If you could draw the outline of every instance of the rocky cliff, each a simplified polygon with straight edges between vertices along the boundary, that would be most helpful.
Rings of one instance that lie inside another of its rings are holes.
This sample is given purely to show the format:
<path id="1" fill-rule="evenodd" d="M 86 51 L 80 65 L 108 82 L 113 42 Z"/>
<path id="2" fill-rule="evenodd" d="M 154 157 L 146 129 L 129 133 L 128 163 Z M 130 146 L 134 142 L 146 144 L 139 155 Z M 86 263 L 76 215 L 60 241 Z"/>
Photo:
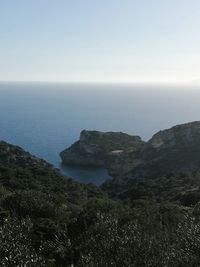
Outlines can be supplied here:
<path id="1" fill-rule="evenodd" d="M 98 166 L 102 166 L 111 167 L 115 162 L 116 159 L 118 163 L 118 160 L 124 153 L 128 151 L 133 153 L 139 150 L 143 147 L 144 143 L 139 136 L 133 136 L 120 132 L 111 132 L 89 131 L 83 130 L 80 135 L 80 139 L 69 148 L 66 149 L 60 153 L 61 159 L 64 164 L 82 165 Z"/>
<path id="2" fill-rule="evenodd" d="M 122 163 L 118 162 L 121 166 L 122 172 L 113 172 L 113 180 L 109 183 L 116 185 L 128 184 L 131 180 L 156 177 L 180 173 L 188 173 L 193 172 L 200 171 L 200 122 L 193 122 L 189 123 L 178 125 L 166 130 L 160 131 L 153 136 L 143 147 L 139 152 L 135 158 L 130 153 L 127 155 L 127 159 L 129 162 L 129 168 L 126 168 L 126 158 Z"/>
<path id="3" fill-rule="evenodd" d="M 104 166 L 106 167 L 113 178 L 112 180 L 107 182 L 106 187 L 108 183 L 116 186 L 127 185 L 130 181 L 140 179 L 151 177 L 160 177 L 158 176 L 180 173 L 186 173 L 198 171 L 200 170 L 200 122 L 199 121 L 178 125 L 166 130 L 160 131 L 157 133 L 147 142 L 142 141 L 140 137 L 136 136 L 132 136 L 122 133 L 115 133 L 111 132 L 107 133 L 103 133 L 95 131 L 83 131 L 80 136 L 80 140 L 69 148 L 61 152 L 61 158 L 65 164 L 81 164 Z"/>

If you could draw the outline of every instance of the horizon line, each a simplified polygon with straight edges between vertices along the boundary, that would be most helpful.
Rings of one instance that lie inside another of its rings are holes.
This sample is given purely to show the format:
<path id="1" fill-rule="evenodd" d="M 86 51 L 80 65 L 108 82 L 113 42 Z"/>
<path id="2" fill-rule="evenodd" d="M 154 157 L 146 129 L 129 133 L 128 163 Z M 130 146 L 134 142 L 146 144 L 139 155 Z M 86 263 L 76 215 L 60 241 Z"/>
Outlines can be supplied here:
<path id="1" fill-rule="evenodd" d="M 75 81 L 61 81 L 51 80 L 53 81 L 45 80 L 0 80 L 0 83 L 35 83 L 62 84 L 90 84 L 109 85 L 187 85 L 200 86 L 200 82 L 192 81 L 134 81 L 119 81 Z"/>

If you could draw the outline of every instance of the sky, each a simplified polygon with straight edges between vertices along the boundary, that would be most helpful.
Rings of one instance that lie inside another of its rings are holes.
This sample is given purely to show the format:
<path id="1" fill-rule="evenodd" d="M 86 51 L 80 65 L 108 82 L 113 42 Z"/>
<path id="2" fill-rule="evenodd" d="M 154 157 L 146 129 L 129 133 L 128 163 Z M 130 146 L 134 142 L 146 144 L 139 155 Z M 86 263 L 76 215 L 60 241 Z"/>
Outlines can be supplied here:
<path id="1" fill-rule="evenodd" d="M 36 81 L 73 82 L 154 83 L 200 83 L 200 0 L 83 0 L 0 0 L 0 81 Z"/>

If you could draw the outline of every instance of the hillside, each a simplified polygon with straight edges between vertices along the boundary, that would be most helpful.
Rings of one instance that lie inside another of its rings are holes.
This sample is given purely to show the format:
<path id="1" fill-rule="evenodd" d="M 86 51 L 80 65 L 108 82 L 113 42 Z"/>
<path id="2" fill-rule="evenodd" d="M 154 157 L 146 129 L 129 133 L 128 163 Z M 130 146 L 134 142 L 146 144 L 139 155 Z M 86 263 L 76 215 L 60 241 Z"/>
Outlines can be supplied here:
<path id="1" fill-rule="evenodd" d="M 183 173 L 188 174 L 200 171 L 200 122 L 185 123 L 187 124 L 178 125 L 166 130 L 160 131 L 153 136 L 142 148 L 137 154 L 137 155 L 129 153 L 124 154 L 117 162 L 120 167 L 120 172 L 117 168 L 113 173 L 113 180 L 107 182 L 114 185 L 125 185 L 134 180 L 149 178 L 154 178 L 167 175 L 174 175 Z M 127 161 L 130 164 L 127 166 Z"/>
<path id="2" fill-rule="evenodd" d="M 62 175 L 59 170 L 49 163 L 42 159 L 40 159 L 23 150 L 23 149 L 17 146 L 12 145 L 2 141 L 0 143 L 0 182 L 1 186 L 10 192 L 9 195 L 14 192 L 21 190 L 32 190 L 33 196 L 35 191 L 38 194 L 45 194 L 50 198 L 56 198 L 60 205 L 67 204 L 67 206 L 84 204 L 90 197 L 94 193 L 95 196 L 101 196 L 102 192 L 96 187 L 91 185 L 82 185 Z"/>
<path id="3" fill-rule="evenodd" d="M 148 266 L 168 267 L 173 266 L 198 266 L 200 242 L 198 237 L 200 232 L 200 172 L 194 172 L 151 177 L 138 180 L 133 177 L 120 183 L 107 183 L 101 188 L 108 193 L 110 197 L 98 187 L 91 185 L 83 185 L 64 176 L 49 163 L 30 154 L 19 147 L 8 144 L 0 141 L 0 253 L 2 266 L 36 266 L 63 267 L 72 265 L 77 267 L 94 266 L 123 266 L 127 267 Z M 125 141 L 127 150 L 114 157 L 115 163 L 122 157 L 143 155 L 146 145 L 140 138 L 129 138 Z M 196 135 L 192 132 L 189 136 L 189 147 Z M 118 149 L 116 138 L 115 143 L 111 148 Z M 125 149 L 125 145 L 121 139 L 122 135 L 120 133 L 120 142 Z M 166 146 L 175 146 L 173 142 Z M 98 136 L 97 141 L 101 144 Z M 188 145 L 188 140 L 184 141 Z M 110 149 L 105 153 L 110 153 Z"/>
<path id="4" fill-rule="evenodd" d="M 0 229 L 1 227 L 1 222 L 10 221 L 11 229 L 5 229 L 6 233 L 10 234 L 18 228 L 22 229 L 26 232 L 20 233 L 25 235 L 24 239 L 20 240 L 19 247 L 13 247 L 13 257 L 12 266 L 17 266 L 17 260 L 22 252 L 17 251 L 26 245 L 30 246 L 31 238 L 35 249 L 42 242 L 46 242 L 65 228 L 65 224 L 76 218 L 85 208 L 90 201 L 97 201 L 106 198 L 100 189 L 92 185 L 83 185 L 72 180 L 64 176 L 50 164 L 44 160 L 38 158 L 25 151 L 21 148 L 2 141 L 0 143 Z M 6 245 L 13 246 L 11 239 L 7 238 L 11 244 L 4 244 L 4 247 L 0 248 L 0 252 L 9 256 L 12 251 L 6 250 Z M 31 221 L 25 226 L 21 225 L 17 226 L 21 221 L 23 217 L 26 223 L 28 217 Z M 4 266 L 11 266 L 6 260 Z M 37 264 L 31 266 L 41 266 Z M 27 232 L 30 236 L 26 237 Z M 24 262 L 27 258 L 24 256 Z M 15 222 L 13 225 L 13 219 Z M 29 225 L 32 225 L 30 229 Z M 19 236 L 14 238 L 19 238 Z"/>

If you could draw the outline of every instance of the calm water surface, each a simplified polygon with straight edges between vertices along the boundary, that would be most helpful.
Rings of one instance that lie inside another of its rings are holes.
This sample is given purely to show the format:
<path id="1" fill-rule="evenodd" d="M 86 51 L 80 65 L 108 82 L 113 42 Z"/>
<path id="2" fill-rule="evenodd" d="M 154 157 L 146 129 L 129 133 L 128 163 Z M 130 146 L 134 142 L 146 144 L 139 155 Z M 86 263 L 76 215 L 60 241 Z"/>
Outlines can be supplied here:
<path id="1" fill-rule="evenodd" d="M 90 183 L 101 184 L 108 176 L 106 170 L 101 168 L 85 168 L 65 167 L 60 164 L 59 152 L 70 145 L 79 138 L 79 134 L 81 130 L 85 129 L 105 131 L 121 131 L 136 135 L 140 135 L 143 139 L 147 140 L 158 130 L 170 127 L 176 124 L 196 120 L 200 120 L 200 88 L 189 86 L 184 88 L 172 86 L 160 86 L 122 85 L 68 84 L 28 83 L 0 83 L 0 139 L 20 146 L 34 154 L 49 161 L 61 169 L 63 173 L 76 179 L 84 183 Z"/>

